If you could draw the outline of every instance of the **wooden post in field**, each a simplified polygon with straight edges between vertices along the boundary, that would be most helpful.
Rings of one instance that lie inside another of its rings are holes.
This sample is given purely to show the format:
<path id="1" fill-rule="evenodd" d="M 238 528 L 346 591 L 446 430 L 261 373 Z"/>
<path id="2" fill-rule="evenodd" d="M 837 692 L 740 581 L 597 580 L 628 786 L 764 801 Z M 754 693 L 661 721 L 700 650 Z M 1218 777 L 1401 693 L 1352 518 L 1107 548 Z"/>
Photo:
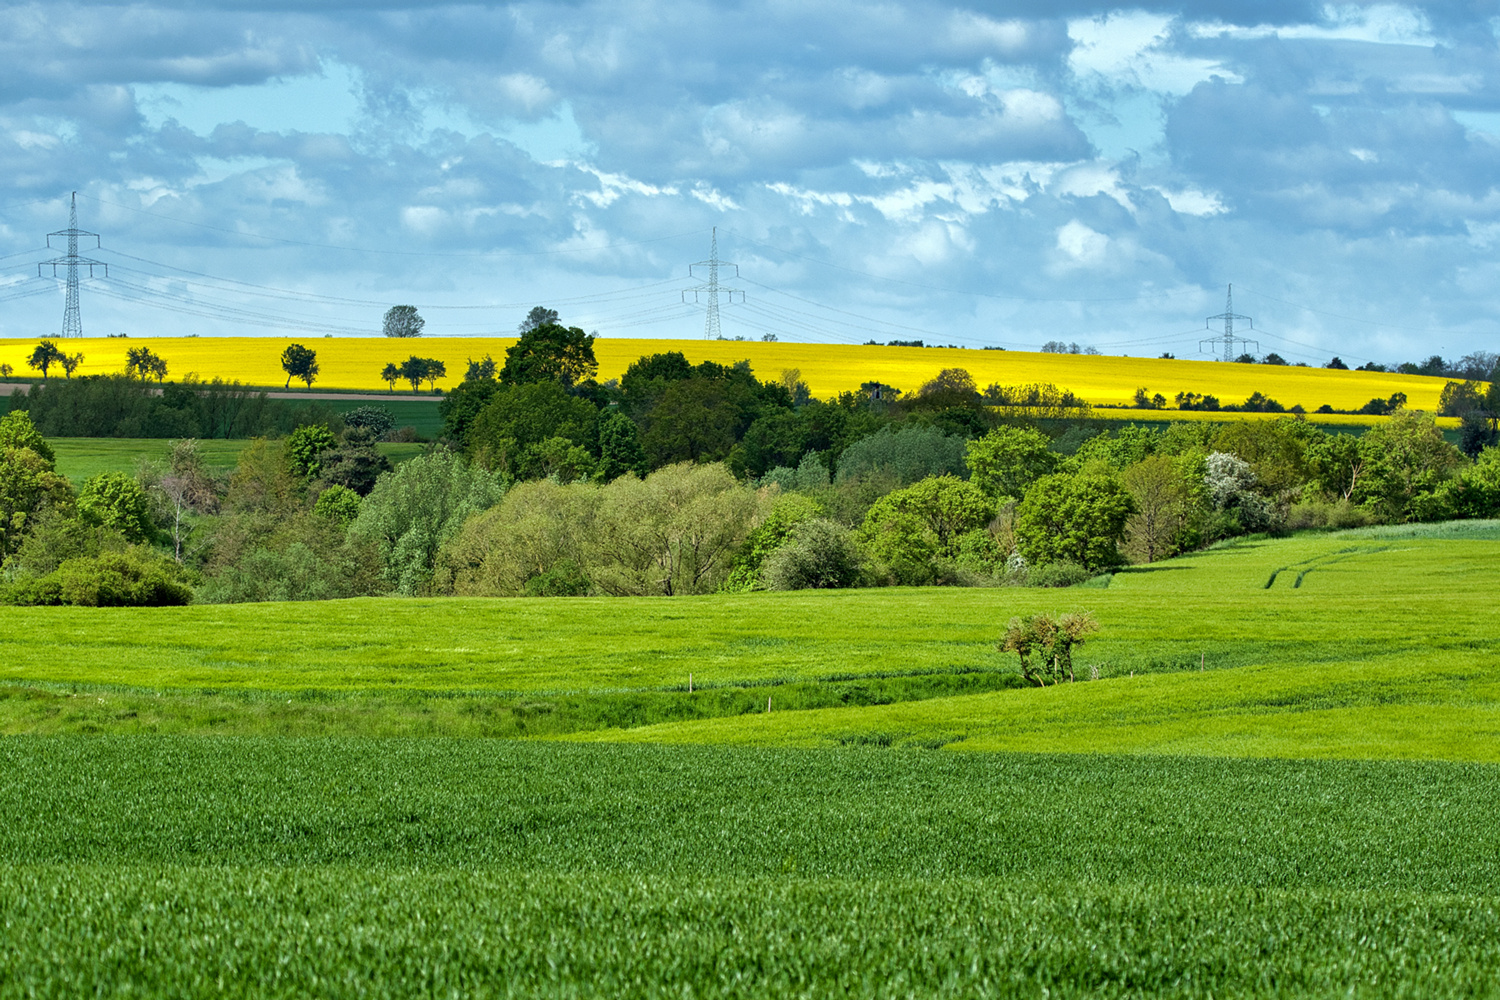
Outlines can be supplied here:
<path id="1" fill-rule="evenodd" d="M 767 707 L 766 712 L 769 714 L 771 710 L 771 697 L 772 696 L 768 695 Z"/>
<path id="2" fill-rule="evenodd" d="M 693 692 L 693 676 L 690 671 L 689 680 L 688 692 L 691 693 Z"/>
<path id="3" fill-rule="evenodd" d="M 1205 657 L 1206 653 L 1200 652 L 1200 672 L 1203 672 L 1204 668 Z"/>

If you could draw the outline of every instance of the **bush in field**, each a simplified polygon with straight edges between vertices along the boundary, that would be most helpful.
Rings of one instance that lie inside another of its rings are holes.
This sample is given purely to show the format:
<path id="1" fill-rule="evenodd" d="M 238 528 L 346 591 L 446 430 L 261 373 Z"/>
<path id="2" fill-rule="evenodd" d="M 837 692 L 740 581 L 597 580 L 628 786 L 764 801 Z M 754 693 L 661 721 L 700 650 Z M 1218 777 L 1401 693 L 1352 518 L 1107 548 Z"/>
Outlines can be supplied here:
<path id="1" fill-rule="evenodd" d="M 1369 429 L 1360 439 L 1360 452 L 1367 470 L 1353 491 L 1352 500 L 1372 507 L 1378 515 L 1390 521 L 1426 520 L 1441 516 L 1435 493 L 1443 482 L 1463 466 L 1462 452 L 1445 440 L 1432 414 L 1402 410 L 1393 415 L 1388 421 Z M 1424 494 L 1432 495 L 1431 499 L 1420 499 Z"/>
<path id="2" fill-rule="evenodd" d="M 1136 512 L 1136 505 L 1128 490 L 1115 477 L 1100 474 L 1083 473 L 1076 475 L 1055 474 L 1036 480 L 1016 508 L 1015 530 L 1022 555 L 1032 564 L 1071 560 L 1093 571 L 1120 562 L 1118 546 L 1124 537 L 1130 516 Z"/>
<path id="3" fill-rule="evenodd" d="M 1022 676 L 1029 682 L 1040 686 L 1074 680 L 1072 661 L 1072 649 L 1083 645 L 1087 636 L 1098 630 L 1098 623 L 1089 612 L 1063 614 L 1055 618 L 1045 613 L 1011 618 L 1005 633 L 997 647 L 1000 651 L 1016 653 L 1020 659 Z"/>
<path id="4" fill-rule="evenodd" d="M 438 451 L 411 459 L 392 472 L 383 474 L 364 503 L 350 532 L 372 540 L 380 546 L 384 558 L 386 583 L 399 594 L 412 595 L 424 592 L 431 578 L 433 561 L 440 547 L 460 529 L 466 519 L 499 503 L 506 491 L 500 476 L 472 466 L 452 452 Z"/>
<path id="5" fill-rule="evenodd" d="M 343 419 L 346 427 L 363 429 L 369 433 L 373 439 L 379 440 L 395 428 L 395 417 L 389 409 L 381 406 L 360 406 L 343 414 Z"/>
<path id="6" fill-rule="evenodd" d="M 96 607 L 157 606 L 186 605 L 192 601 L 193 591 L 183 580 L 178 566 L 146 549 L 132 548 L 125 551 L 107 552 L 94 556 L 68 559 L 52 572 L 40 577 L 26 578 L 0 589 L 0 603 L 32 605 L 72 605 Z"/>
<path id="7" fill-rule="evenodd" d="M 72 487 L 68 480 L 55 472 L 51 461 L 29 447 L 0 447 L 0 559 L 10 553 L 21 543 L 32 519 L 48 509 L 72 509 L 74 499 Z"/>
<path id="8" fill-rule="evenodd" d="M 1258 480 L 1249 463 L 1235 455 L 1219 452 L 1208 454 L 1205 463 L 1204 485 L 1214 509 L 1228 516 L 1228 526 L 1221 534 L 1234 534 L 1241 531 L 1250 532 L 1269 530 L 1277 525 L 1276 513 L 1268 500 L 1254 489 Z"/>
<path id="9" fill-rule="evenodd" d="M 859 584 L 863 575 L 863 553 L 852 532 L 843 526 L 824 518 L 815 518 L 798 524 L 792 529 L 789 541 L 772 552 L 765 560 L 761 573 L 763 585 L 769 590 L 832 589 L 853 587 Z"/>

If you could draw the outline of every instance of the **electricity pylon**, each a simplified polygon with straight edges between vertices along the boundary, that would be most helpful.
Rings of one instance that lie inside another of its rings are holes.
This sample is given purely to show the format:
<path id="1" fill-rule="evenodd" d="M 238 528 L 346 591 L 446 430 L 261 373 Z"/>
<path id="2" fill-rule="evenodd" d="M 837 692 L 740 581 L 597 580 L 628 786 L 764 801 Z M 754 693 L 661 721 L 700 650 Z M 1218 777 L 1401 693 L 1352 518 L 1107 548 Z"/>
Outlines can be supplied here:
<path id="1" fill-rule="evenodd" d="M 1234 345 L 1238 343 L 1248 345 L 1254 344 L 1255 349 L 1254 353 L 1259 353 L 1259 342 L 1237 337 L 1234 332 L 1234 321 L 1243 319 L 1253 330 L 1253 321 L 1251 317 L 1234 313 L 1232 306 L 1232 283 L 1228 287 L 1225 313 L 1207 317 L 1206 325 L 1216 320 L 1222 320 L 1224 325 L 1223 332 L 1211 338 L 1200 340 L 1200 352 L 1204 351 L 1204 344 L 1223 345 L 1223 361 L 1230 362 L 1235 361 Z"/>
<path id="2" fill-rule="evenodd" d="M 733 268 L 735 278 L 739 278 L 738 265 L 720 260 L 717 255 L 717 228 L 713 227 L 711 250 L 709 259 L 690 265 L 689 272 L 692 279 L 700 277 L 693 269 L 704 266 L 709 270 L 706 282 L 682 291 L 682 301 L 686 303 L 690 294 L 693 298 L 693 302 L 700 305 L 706 297 L 707 313 L 705 328 L 705 340 L 717 339 L 721 334 L 719 308 L 719 294 L 727 295 L 727 302 L 732 303 L 737 294 L 742 304 L 746 301 L 744 290 L 722 287 L 719 282 L 719 267 Z"/>
<path id="3" fill-rule="evenodd" d="M 66 300 L 63 321 L 62 338 L 79 338 L 83 336 L 79 303 L 79 267 L 88 267 L 90 278 L 94 277 L 94 267 L 104 268 L 104 276 L 108 277 L 107 264 L 79 256 L 79 237 L 94 238 L 96 250 L 100 246 L 98 234 L 79 230 L 77 226 L 76 192 L 73 192 L 70 204 L 70 220 L 68 229 L 47 234 L 47 247 L 53 249 L 51 239 L 67 237 L 66 256 L 38 263 L 38 277 L 43 276 L 42 269 L 50 266 L 55 279 L 59 267 L 66 267 Z"/>

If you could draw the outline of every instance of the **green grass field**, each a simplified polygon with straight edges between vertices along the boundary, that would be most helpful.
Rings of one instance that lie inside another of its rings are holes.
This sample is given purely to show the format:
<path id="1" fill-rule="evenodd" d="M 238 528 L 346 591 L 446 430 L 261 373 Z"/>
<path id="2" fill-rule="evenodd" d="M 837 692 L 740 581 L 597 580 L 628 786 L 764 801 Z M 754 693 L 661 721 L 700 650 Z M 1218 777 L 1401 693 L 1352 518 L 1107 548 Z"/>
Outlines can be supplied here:
<path id="1" fill-rule="evenodd" d="M 1500 996 L 1500 651 L 1491 595 L 1500 589 L 1500 521 L 1257 539 L 1114 575 L 1108 586 L 1059 590 L 888 590 L 653 599 L 382 600 L 170 609 L 10 609 L 0 621 L 0 984 L 0 998 L 43 996 L 1290 996 Z M 1010 614 L 1087 609 L 1103 629 L 1074 659 L 1086 681 L 1026 689 L 993 644 Z"/>
<path id="2" fill-rule="evenodd" d="M 52 438 L 47 441 L 55 452 L 57 469 L 76 485 L 91 476 L 104 472 L 118 472 L 134 474 L 142 461 L 166 462 L 171 443 L 164 439 L 140 438 Z M 198 443 L 198 451 L 209 467 L 221 471 L 229 471 L 237 463 L 239 455 L 249 444 L 249 440 L 201 439 Z M 424 446 L 418 443 L 381 443 L 376 446 L 394 465 L 421 453 Z"/>

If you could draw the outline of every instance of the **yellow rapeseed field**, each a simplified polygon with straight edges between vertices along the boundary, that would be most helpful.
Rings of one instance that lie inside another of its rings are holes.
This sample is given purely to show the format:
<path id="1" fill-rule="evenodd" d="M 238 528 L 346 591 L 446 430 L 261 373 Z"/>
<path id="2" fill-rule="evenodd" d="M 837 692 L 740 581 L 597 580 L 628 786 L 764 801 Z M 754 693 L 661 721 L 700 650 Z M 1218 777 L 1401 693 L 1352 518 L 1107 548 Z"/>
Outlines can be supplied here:
<path id="1" fill-rule="evenodd" d="M 727 363 L 748 359 L 761 379 L 775 378 L 785 369 L 796 369 L 815 395 L 824 398 L 874 380 L 911 393 L 945 367 L 968 369 L 979 385 L 1051 382 L 1095 404 L 1127 404 L 1138 387 L 1171 400 L 1179 391 L 1216 395 L 1224 404 L 1239 403 L 1258 390 L 1288 407 L 1299 404 L 1310 412 L 1325 403 L 1336 409 L 1356 409 L 1373 398 L 1404 392 L 1410 407 L 1435 410 L 1444 378 L 1204 361 L 955 349 L 752 342 L 600 338 L 595 344 L 601 379 L 620 376 L 631 362 L 646 354 L 679 350 L 695 363 L 706 360 Z M 278 360 L 285 346 L 296 341 L 317 351 L 321 371 L 315 389 L 386 389 L 378 376 L 384 365 L 415 354 L 444 361 L 449 377 L 437 381 L 440 389 L 460 381 L 468 359 L 490 355 L 501 362 L 513 338 L 423 338 L 408 340 L 380 338 L 182 338 L 86 339 L 58 343 L 70 353 L 84 353 L 80 375 L 121 372 L 128 347 L 148 347 L 167 361 L 172 379 L 190 374 L 265 386 L 280 386 L 287 380 Z M 0 340 L 0 363 L 9 363 L 18 375 L 35 375 L 24 363 L 37 340 Z"/>

